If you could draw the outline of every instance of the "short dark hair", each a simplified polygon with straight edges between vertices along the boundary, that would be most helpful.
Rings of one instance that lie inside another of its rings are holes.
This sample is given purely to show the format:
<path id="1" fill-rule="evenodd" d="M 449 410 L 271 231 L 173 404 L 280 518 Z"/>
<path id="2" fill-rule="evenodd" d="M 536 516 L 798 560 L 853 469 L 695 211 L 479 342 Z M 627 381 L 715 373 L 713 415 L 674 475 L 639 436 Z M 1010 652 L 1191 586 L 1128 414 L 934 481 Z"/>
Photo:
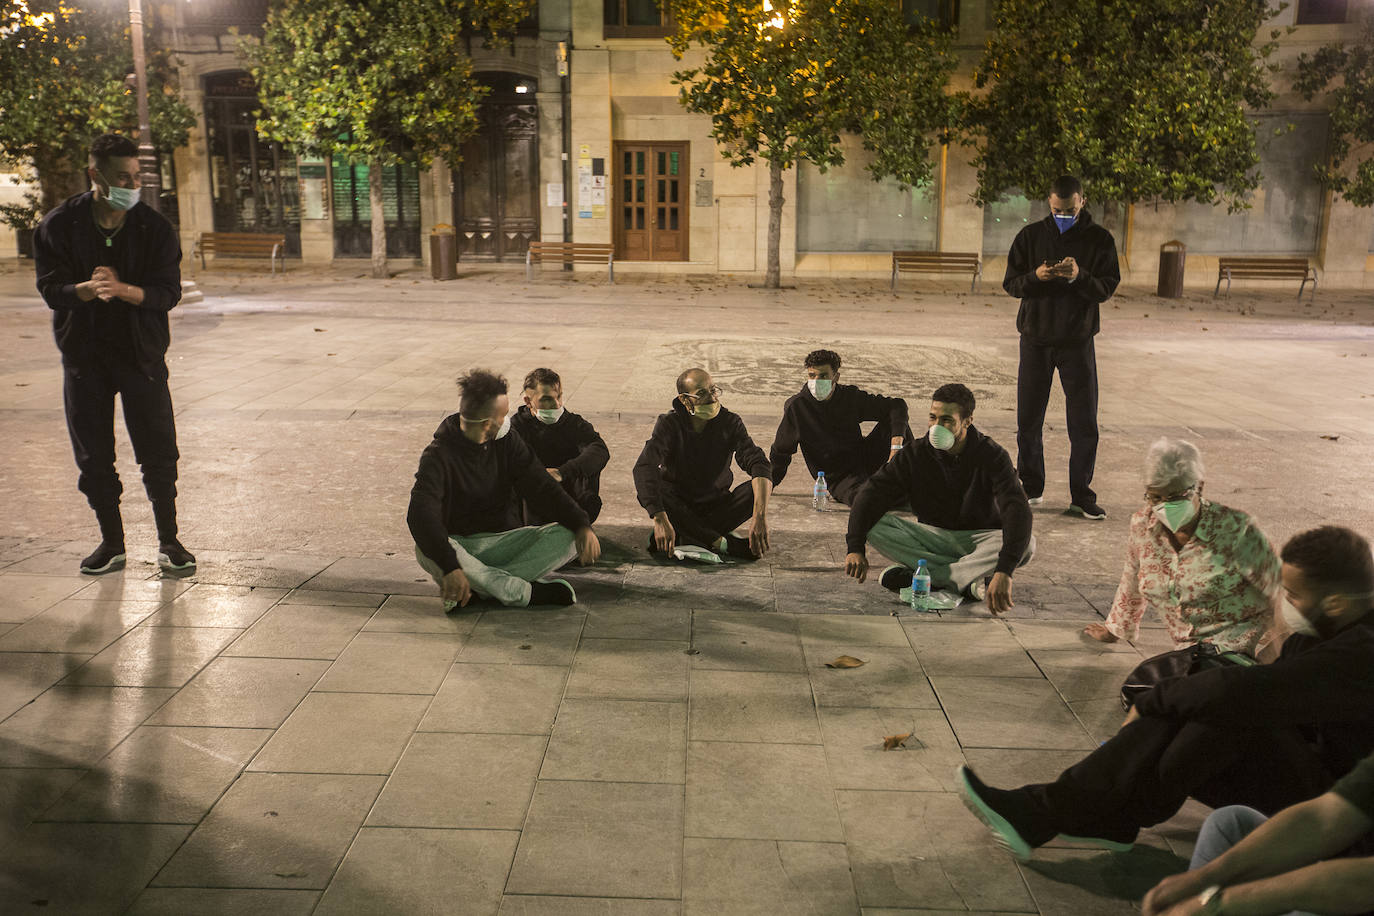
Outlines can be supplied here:
<path id="1" fill-rule="evenodd" d="M 838 371 L 841 366 L 841 357 L 834 351 L 827 349 L 817 349 L 806 355 L 804 362 L 804 368 L 817 368 L 828 365 L 834 370 Z"/>
<path id="2" fill-rule="evenodd" d="M 683 371 L 678 377 L 676 383 L 676 389 L 679 394 L 685 394 L 689 393 L 686 386 L 686 380 L 689 375 L 698 372 L 709 375 L 704 368 L 694 367 Z"/>
<path id="3" fill-rule="evenodd" d="M 1052 185 L 1051 194 L 1066 200 L 1070 198 L 1075 194 L 1082 194 L 1082 185 L 1078 177 L 1064 175 L 1057 178 Z"/>
<path id="4" fill-rule="evenodd" d="M 1305 531 L 1290 538 L 1281 550 L 1282 562 L 1296 567 L 1325 594 L 1367 594 L 1374 591 L 1374 554 L 1368 541 L 1352 529 L 1328 525 Z"/>
<path id="5" fill-rule="evenodd" d="M 952 403 L 958 406 L 961 419 L 966 419 L 973 415 L 976 404 L 975 397 L 969 388 L 959 383 L 947 383 L 936 389 L 932 396 L 932 401 L 944 403 Z"/>
<path id="6" fill-rule="evenodd" d="M 478 410 L 498 396 L 508 393 L 508 382 L 503 376 L 486 369 L 474 368 L 458 378 L 457 383 L 460 393 L 460 414 L 470 419 L 479 419 L 473 416 L 473 411 Z"/>
<path id="7" fill-rule="evenodd" d="M 523 390 L 532 390 L 541 385 L 549 385 L 556 386 L 561 392 L 561 379 L 558 373 L 551 369 L 542 367 L 532 370 L 525 378 L 523 384 Z"/>
<path id="8" fill-rule="evenodd" d="M 90 149 L 90 165 L 98 169 L 104 168 L 110 158 L 125 158 L 138 156 L 138 146 L 129 138 L 120 134 L 108 133 L 94 139 Z"/>

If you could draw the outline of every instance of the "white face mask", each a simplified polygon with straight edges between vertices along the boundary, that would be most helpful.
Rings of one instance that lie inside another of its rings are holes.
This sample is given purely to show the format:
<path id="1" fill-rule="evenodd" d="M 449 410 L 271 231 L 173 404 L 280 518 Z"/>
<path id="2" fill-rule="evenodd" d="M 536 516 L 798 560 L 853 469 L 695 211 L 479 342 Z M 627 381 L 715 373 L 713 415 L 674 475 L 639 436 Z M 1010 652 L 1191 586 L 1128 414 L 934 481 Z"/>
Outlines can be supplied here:
<path id="1" fill-rule="evenodd" d="M 935 424 L 928 429 L 928 438 L 932 446 L 938 450 L 946 451 L 953 447 L 957 439 L 956 434 L 940 424 Z"/>
<path id="2" fill-rule="evenodd" d="M 1176 532 L 1191 522 L 1197 515 L 1197 506 L 1192 498 L 1167 501 L 1156 505 L 1151 509 L 1156 518 L 1171 532 Z"/>
<path id="3" fill-rule="evenodd" d="M 496 440 L 503 438 L 509 433 L 511 426 L 511 419 L 509 411 L 499 428 L 494 438 Z"/>
<path id="4" fill-rule="evenodd" d="M 832 393 L 835 383 L 832 379 L 807 379 L 807 385 L 814 398 L 819 401 L 826 401 Z"/>
<path id="5" fill-rule="evenodd" d="M 548 425 L 552 425 L 558 422 L 564 412 L 564 408 L 561 406 L 552 409 L 542 408 L 538 408 L 533 411 L 539 420 Z"/>
<path id="6" fill-rule="evenodd" d="M 1313 623 L 1298 610 L 1286 596 L 1282 599 L 1280 608 L 1282 618 L 1287 627 L 1294 633 L 1311 636 L 1318 636 L 1319 634 Z"/>
<path id="7" fill-rule="evenodd" d="M 136 189 L 130 189 L 116 186 L 106 182 L 104 184 L 98 185 L 101 191 L 101 195 L 109 206 L 120 211 L 127 211 L 133 208 L 140 200 L 140 191 Z"/>

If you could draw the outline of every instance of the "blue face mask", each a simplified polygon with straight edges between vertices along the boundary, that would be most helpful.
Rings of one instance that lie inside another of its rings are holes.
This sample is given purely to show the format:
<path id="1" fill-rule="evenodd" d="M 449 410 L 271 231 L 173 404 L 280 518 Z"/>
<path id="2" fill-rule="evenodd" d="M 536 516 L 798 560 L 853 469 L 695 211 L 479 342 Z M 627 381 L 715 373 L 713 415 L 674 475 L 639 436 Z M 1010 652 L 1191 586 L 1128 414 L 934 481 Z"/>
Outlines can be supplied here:
<path id="1" fill-rule="evenodd" d="M 1054 214 L 1053 218 L 1061 234 L 1069 229 L 1076 221 L 1076 215 L 1064 215 Z"/>

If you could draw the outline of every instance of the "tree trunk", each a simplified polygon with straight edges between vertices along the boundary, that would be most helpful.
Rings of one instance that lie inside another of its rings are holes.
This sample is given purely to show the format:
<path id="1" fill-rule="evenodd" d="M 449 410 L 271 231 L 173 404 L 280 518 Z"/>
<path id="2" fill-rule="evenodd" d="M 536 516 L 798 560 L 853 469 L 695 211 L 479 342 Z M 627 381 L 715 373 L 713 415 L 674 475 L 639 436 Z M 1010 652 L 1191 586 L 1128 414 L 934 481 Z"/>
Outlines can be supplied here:
<path id="1" fill-rule="evenodd" d="M 34 163 L 39 187 L 40 211 L 46 213 L 71 196 L 84 192 L 88 187 L 84 166 L 78 167 L 65 157 L 60 159 Z"/>
<path id="2" fill-rule="evenodd" d="M 770 289 L 780 289 L 780 246 L 782 213 L 784 201 L 783 190 L 782 167 L 778 162 L 769 161 L 769 217 L 767 241 L 767 263 L 764 287 Z"/>
<path id="3" fill-rule="evenodd" d="M 383 168 L 381 162 L 375 160 L 369 164 L 369 193 L 371 220 L 371 251 L 372 277 L 379 279 L 388 279 L 387 256 L 387 238 L 383 194 Z"/>

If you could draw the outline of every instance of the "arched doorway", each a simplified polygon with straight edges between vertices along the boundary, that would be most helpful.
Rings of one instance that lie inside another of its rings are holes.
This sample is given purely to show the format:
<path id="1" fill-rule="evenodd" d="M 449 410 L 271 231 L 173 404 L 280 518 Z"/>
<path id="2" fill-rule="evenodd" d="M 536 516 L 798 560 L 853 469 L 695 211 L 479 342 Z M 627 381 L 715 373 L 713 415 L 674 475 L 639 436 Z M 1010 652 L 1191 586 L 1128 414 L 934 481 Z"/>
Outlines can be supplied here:
<path id="1" fill-rule="evenodd" d="M 452 206 L 462 257 L 472 260 L 522 261 L 530 241 L 539 236 L 538 166 L 538 112 L 535 97 L 537 82 L 532 78 L 506 73 L 478 75 L 492 90 L 479 108 L 480 130 L 463 145 L 461 163 L 454 175 Z"/>

